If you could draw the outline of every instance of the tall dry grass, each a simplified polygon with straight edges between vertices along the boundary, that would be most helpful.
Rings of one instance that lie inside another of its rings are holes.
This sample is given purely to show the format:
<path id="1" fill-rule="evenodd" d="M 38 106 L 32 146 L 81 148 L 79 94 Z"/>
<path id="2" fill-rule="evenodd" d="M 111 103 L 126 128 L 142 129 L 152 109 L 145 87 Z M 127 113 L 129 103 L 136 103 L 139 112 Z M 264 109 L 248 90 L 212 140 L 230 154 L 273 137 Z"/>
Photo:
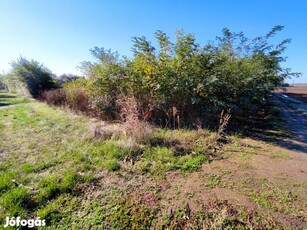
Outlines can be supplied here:
<path id="1" fill-rule="evenodd" d="M 119 115 L 123 124 L 123 128 L 125 135 L 129 137 L 134 141 L 139 143 L 143 143 L 148 141 L 152 133 L 152 130 L 147 122 L 141 120 L 137 102 L 134 96 L 130 95 L 119 95 L 116 101 L 117 106 L 119 107 L 120 111 Z"/>

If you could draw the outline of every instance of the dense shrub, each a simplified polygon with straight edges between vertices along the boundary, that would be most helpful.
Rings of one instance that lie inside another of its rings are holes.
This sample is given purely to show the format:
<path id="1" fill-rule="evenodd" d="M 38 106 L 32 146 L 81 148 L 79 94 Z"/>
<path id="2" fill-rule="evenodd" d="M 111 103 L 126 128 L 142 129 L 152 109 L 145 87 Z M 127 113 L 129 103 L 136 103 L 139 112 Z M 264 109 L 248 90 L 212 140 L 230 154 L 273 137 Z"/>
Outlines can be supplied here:
<path id="1" fill-rule="evenodd" d="M 63 106 L 71 109 L 75 111 L 80 111 L 85 114 L 93 116 L 99 116 L 100 112 L 92 108 L 90 99 L 86 92 L 82 88 L 76 89 L 68 89 L 64 88 L 62 89 L 58 89 L 46 91 L 42 94 L 41 99 L 45 101 L 46 103 L 50 105 Z"/>
<path id="2" fill-rule="evenodd" d="M 193 125 L 197 126 L 212 123 L 212 121 L 218 122 L 218 115 L 223 111 L 231 111 L 233 120 L 239 117 L 253 117 L 266 105 L 270 92 L 283 84 L 285 78 L 299 75 L 281 67 L 280 63 L 285 60 L 281 55 L 290 41 L 288 38 L 275 46 L 268 43 L 269 39 L 282 29 L 282 26 L 275 26 L 267 35 L 257 37 L 251 40 L 245 37 L 243 33 L 232 33 L 227 29 L 223 29 L 223 36 L 217 38 L 215 43 L 210 43 L 202 47 L 197 43 L 193 34 L 184 34 L 181 30 L 176 33 L 176 40 L 173 44 L 164 32 L 158 30 L 155 34 L 157 41 L 158 47 L 154 47 L 145 37 L 133 37 L 133 51 L 135 55 L 131 59 L 123 58 L 116 52 L 96 47 L 90 51 L 96 59 L 96 62 L 84 62 L 81 67 L 86 78 L 82 80 L 71 81 L 64 86 L 67 105 L 73 109 L 86 110 L 90 108 L 103 114 L 110 119 L 118 119 L 124 110 L 134 110 L 137 117 L 134 121 L 148 121 L 165 126 L 176 128 L 188 125 Z M 134 102 L 131 108 L 127 108 L 127 101 L 117 102 L 119 96 L 123 98 L 133 98 Z M 60 96 L 54 97 L 55 101 L 60 100 Z"/>
<path id="3" fill-rule="evenodd" d="M 49 90 L 57 86 L 56 81 L 53 77 L 53 73 L 42 64 L 34 60 L 30 61 L 22 57 L 21 57 L 15 61 L 11 62 L 12 69 L 9 74 L 5 77 L 5 82 L 10 92 L 18 93 L 26 96 L 39 97 L 42 92 L 46 90 Z"/>
<path id="4" fill-rule="evenodd" d="M 46 91 L 43 93 L 41 98 L 49 105 L 63 106 L 66 105 L 66 94 L 64 90 L 62 89 L 54 89 L 56 90 L 52 90 Z"/>

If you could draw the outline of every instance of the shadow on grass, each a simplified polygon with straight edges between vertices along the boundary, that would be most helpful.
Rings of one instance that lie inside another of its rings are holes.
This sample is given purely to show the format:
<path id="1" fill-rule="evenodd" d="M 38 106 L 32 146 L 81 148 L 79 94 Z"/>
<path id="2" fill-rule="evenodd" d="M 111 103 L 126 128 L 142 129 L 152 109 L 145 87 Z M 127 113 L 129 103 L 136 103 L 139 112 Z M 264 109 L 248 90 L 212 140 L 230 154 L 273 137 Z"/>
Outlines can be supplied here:
<path id="1" fill-rule="evenodd" d="M 244 136 L 246 136 L 252 139 L 259 140 L 272 143 L 275 145 L 291 150 L 297 150 L 302 152 L 307 153 L 307 145 L 306 147 L 307 140 L 306 138 L 307 132 L 301 132 L 303 133 L 295 132 L 291 131 L 293 132 L 283 131 L 288 133 L 277 133 L 272 130 L 264 130 L 254 129 L 254 131 L 248 131 L 250 132 Z M 306 136 L 303 139 L 302 136 Z M 280 129 L 279 132 L 281 132 Z"/>
<path id="2" fill-rule="evenodd" d="M 285 103 L 278 98 L 275 94 L 272 102 L 275 107 L 274 111 L 269 111 L 269 116 L 265 119 L 255 121 L 252 125 L 248 125 L 246 129 L 244 129 L 248 131 L 242 132 L 244 136 L 254 139 L 272 143 L 277 146 L 292 150 L 300 151 L 307 154 L 307 119 L 298 112 L 290 107 Z"/>
<path id="3" fill-rule="evenodd" d="M 17 104 L 26 103 L 28 102 L 28 100 L 24 98 L 21 98 L 16 95 L 14 95 L 6 93 L 0 92 L 0 107 L 3 107 Z"/>
<path id="4" fill-rule="evenodd" d="M 0 94 L 0 99 L 5 98 L 16 98 L 18 97 L 14 95 Z"/>
<path id="5" fill-rule="evenodd" d="M 1 103 L 0 101 L 0 107 L 12 105 L 11 103 Z"/>

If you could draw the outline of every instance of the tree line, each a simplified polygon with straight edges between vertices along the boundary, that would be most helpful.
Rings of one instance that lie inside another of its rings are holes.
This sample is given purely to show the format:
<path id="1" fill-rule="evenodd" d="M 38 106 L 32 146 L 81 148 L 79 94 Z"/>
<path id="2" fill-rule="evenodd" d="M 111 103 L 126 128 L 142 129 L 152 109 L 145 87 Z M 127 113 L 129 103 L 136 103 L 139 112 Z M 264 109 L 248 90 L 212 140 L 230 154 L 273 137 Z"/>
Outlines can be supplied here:
<path id="1" fill-rule="evenodd" d="M 155 31 L 156 47 L 144 37 L 133 37 L 133 58 L 122 57 L 119 53 L 108 49 L 96 47 L 90 50 L 96 61 L 92 62 L 83 62 L 80 67 L 84 76 L 80 78 L 69 78 L 61 81 L 55 78 L 51 71 L 38 62 L 21 58 L 11 64 L 13 68 L 8 75 L 2 78 L 10 91 L 22 91 L 34 97 L 46 100 L 48 104 L 61 105 L 66 105 L 71 108 L 108 119 L 118 119 L 123 109 L 120 105 L 133 106 L 137 107 L 137 115 L 140 120 L 170 127 L 203 125 L 212 121 L 223 111 L 227 111 L 235 117 L 244 117 L 255 116 L 260 109 L 267 104 L 270 93 L 277 88 L 282 86 L 286 78 L 299 76 L 298 72 L 293 74 L 289 68 L 283 68 L 280 64 L 286 60 L 282 55 L 291 39 L 285 39 L 276 45 L 270 44 L 270 39 L 283 29 L 283 26 L 275 26 L 268 34 L 251 39 L 247 38 L 242 32 L 236 33 L 224 28 L 221 36 L 203 46 L 199 44 L 193 34 L 177 31 L 174 42 L 161 30 Z M 134 105 L 128 105 L 122 101 L 129 101 L 132 97 Z"/>

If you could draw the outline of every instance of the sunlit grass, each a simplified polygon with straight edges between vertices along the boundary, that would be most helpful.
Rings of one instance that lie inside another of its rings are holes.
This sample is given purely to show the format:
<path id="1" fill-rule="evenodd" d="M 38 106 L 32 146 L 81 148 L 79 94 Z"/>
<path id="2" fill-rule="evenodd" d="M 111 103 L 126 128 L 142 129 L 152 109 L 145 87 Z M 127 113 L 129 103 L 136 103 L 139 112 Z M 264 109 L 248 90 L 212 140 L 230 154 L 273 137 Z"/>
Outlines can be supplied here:
<path id="1" fill-rule="evenodd" d="M 99 121 L 62 109 L 49 107 L 42 103 L 33 100 L 19 101 L 18 96 L 10 99 L 14 106 L 3 106 L 0 112 L 0 226 L 6 216 L 18 215 L 25 218 L 36 216 L 46 219 L 48 228 L 68 228 L 72 227 L 102 229 L 141 227 L 144 223 L 148 226 L 162 226 L 157 223 L 160 210 L 164 209 L 159 204 L 159 199 L 167 194 L 157 182 L 163 180 L 169 172 L 174 171 L 180 175 L 187 175 L 191 172 L 198 172 L 207 190 L 223 188 L 232 189 L 245 195 L 250 201 L 269 210 L 295 214 L 302 211 L 298 206 L 301 198 L 294 193 L 289 193 L 281 186 L 257 179 L 252 181 L 235 178 L 236 173 L 222 169 L 215 172 L 202 171 L 204 166 L 209 166 L 209 155 L 213 151 L 208 147 L 215 133 L 205 130 L 183 130 L 153 129 L 152 134 L 145 142 L 133 141 L 118 128 L 118 132 L 105 139 L 95 137 L 92 126 Z M 234 135 L 229 138 L 230 142 L 224 148 L 225 156 L 232 155 L 240 160 L 239 168 L 247 173 L 253 170 L 252 161 L 259 152 L 266 151 L 270 160 L 278 161 L 291 159 L 289 154 L 273 146 Z M 208 223 L 203 221 L 227 221 L 233 218 L 245 219 L 240 212 L 229 218 L 213 209 L 215 213 L 192 213 L 190 219 L 196 221 L 193 226 Z M 167 215 L 160 224 L 167 223 L 174 226 L 187 220 L 181 209 L 176 209 L 176 218 Z M 195 192 L 185 192 L 185 197 L 193 200 Z M 257 218 L 264 218 L 263 221 L 268 221 L 267 217 L 257 214 Z M 252 186 L 261 188 L 263 191 L 254 191 Z M 275 222 L 271 219 L 268 223 L 274 226 Z M 262 223 L 255 219 L 255 226 Z M 186 201 L 182 199 L 182 205 L 186 205 Z M 234 228 L 236 222 L 230 222 Z M 147 178 L 146 184 L 142 178 Z"/>

